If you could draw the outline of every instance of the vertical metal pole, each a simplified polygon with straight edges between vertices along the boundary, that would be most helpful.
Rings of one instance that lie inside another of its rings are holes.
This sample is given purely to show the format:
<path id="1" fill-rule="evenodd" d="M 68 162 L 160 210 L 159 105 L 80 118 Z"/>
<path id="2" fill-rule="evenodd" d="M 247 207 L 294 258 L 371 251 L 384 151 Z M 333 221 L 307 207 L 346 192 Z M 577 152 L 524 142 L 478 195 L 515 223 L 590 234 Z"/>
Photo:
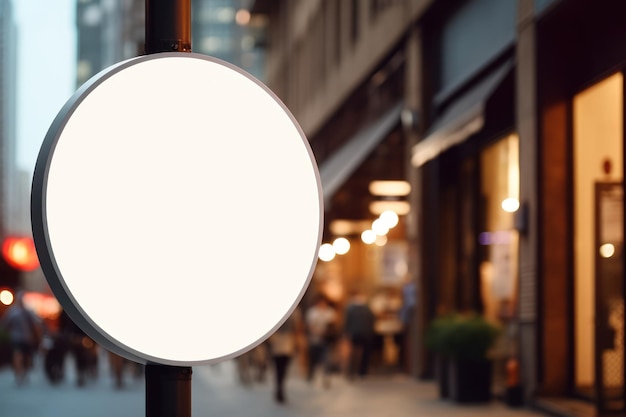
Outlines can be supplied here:
<path id="1" fill-rule="evenodd" d="M 183 367 L 149 364 L 145 367 L 146 387 L 146 417 L 191 417 L 191 383 L 192 367 Z"/>
<path id="2" fill-rule="evenodd" d="M 145 50 L 146 54 L 150 54 L 162 52 L 191 52 L 191 0 L 146 0 L 145 3 L 145 43 Z"/>
<path id="3" fill-rule="evenodd" d="M 191 52 L 191 0 L 145 0 L 145 54 L 151 54 L 162 52 Z M 146 417 L 191 417 L 191 382 L 192 368 L 152 364 L 148 364 L 145 368 L 146 394 Z"/>

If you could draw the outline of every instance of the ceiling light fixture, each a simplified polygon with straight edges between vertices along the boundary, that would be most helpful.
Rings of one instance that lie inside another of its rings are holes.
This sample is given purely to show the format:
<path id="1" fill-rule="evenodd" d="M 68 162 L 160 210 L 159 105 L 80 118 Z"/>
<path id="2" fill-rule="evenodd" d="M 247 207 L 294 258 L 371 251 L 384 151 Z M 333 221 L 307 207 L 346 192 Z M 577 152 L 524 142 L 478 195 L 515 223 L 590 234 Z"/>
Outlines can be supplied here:
<path id="1" fill-rule="evenodd" d="M 392 211 L 399 215 L 407 215 L 410 211 L 410 205 L 407 201 L 399 200 L 376 200 L 378 201 L 373 201 L 369 204 L 369 208 L 370 212 L 376 215 L 380 215 L 386 211 Z"/>
<path id="2" fill-rule="evenodd" d="M 371 181 L 368 188 L 371 194 L 375 196 L 396 197 L 401 197 L 409 195 L 411 190 L 411 185 L 407 181 L 399 180 Z"/>

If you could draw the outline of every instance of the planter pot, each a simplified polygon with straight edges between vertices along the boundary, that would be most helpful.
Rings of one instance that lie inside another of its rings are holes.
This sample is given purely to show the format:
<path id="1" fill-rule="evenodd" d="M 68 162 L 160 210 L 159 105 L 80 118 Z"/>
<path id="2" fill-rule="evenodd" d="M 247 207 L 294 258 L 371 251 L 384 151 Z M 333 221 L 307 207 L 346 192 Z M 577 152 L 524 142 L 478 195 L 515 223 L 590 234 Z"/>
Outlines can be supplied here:
<path id="1" fill-rule="evenodd" d="M 0 368 L 1 368 L 6 365 L 10 365 L 12 361 L 12 349 L 9 343 L 0 342 Z"/>
<path id="2" fill-rule="evenodd" d="M 491 401 L 492 396 L 491 390 L 492 382 L 492 362 L 488 360 L 481 360 L 451 359 L 449 362 L 449 393 L 452 400 L 459 403 L 478 403 Z"/>
<path id="3" fill-rule="evenodd" d="M 439 354 L 435 355 L 435 377 L 438 385 L 439 393 L 440 398 L 449 398 L 449 358 Z"/>
<path id="4" fill-rule="evenodd" d="M 524 404 L 523 390 L 521 386 L 517 385 L 515 386 L 506 388 L 505 397 L 505 401 L 508 406 L 513 407 L 522 407 Z"/>

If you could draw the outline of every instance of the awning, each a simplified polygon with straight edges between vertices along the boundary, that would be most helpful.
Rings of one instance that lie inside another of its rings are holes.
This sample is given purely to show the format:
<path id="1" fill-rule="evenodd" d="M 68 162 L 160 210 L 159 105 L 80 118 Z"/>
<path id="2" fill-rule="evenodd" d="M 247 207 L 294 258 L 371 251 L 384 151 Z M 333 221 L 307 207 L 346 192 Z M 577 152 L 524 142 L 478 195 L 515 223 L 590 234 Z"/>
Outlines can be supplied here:
<path id="1" fill-rule="evenodd" d="M 513 61 L 508 61 L 488 75 L 476 85 L 452 103 L 430 129 L 423 140 L 417 143 L 412 150 L 412 165 L 418 167 L 435 158 L 443 152 L 452 147 L 463 142 L 471 135 L 481 130 L 484 124 L 485 103 L 514 66 Z"/>
<path id="2" fill-rule="evenodd" d="M 340 149 L 332 155 L 319 168 L 324 198 L 324 203 L 329 204 L 331 198 L 338 189 L 360 165 L 373 150 L 399 122 L 402 109 L 402 103 L 398 103 L 391 109 L 376 121 L 364 128 L 356 134 Z"/>

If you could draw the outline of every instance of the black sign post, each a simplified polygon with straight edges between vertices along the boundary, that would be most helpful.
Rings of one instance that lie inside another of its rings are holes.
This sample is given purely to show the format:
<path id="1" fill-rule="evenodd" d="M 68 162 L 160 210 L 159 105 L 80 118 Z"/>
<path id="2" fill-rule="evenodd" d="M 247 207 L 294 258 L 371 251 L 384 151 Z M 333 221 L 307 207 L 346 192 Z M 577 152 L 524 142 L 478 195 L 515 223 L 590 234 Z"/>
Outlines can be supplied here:
<path id="1" fill-rule="evenodd" d="M 306 136 L 289 110 L 267 87 L 241 69 L 215 58 L 191 53 L 190 0 L 146 0 L 146 55 L 119 62 L 86 81 L 64 105 L 48 130 L 35 166 L 31 196 L 31 212 L 34 241 L 42 268 L 50 287 L 66 312 L 94 341 L 113 353 L 146 364 L 146 417 L 191 417 L 191 367 L 236 357 L 267 339 L 293 312 L 312 278 L 323 231 L 323 199 L 320 175 Z M 258 206 L 253 217 L 239 209 L 249 203 L 250 195 L 273 203 Z M 236 222 L 254 238 L 242 242 L 231 226 Z M 280 263 L 275 262 L 275 247 L 290 242 Z M 212 197 L 229 191 L 229 204 L 216 204 Z M 164 218 L 175 220 L 176 224 L 154 231 Z M 198 325 L 210 330 L 211 338 L 197 331 Z M 177 273 L 177 285 L 164 285 Z M 242 312 L 255 314 L 255 321 L 248 321 Z M 168 337 L 164 340 L 162 326 L 167 327 Z M 223 181 L 224 172 L 236 174 Z M 206 113 L 211 113 L 211 123 L 206 124 Z M 211 262 L 206 263 L 206 253 L 212 253 Z M 227 250 L 237 245 L 240 251 Z M 265 280 L 258 280 L 260 270 Z"/>
<path id="2" fill-rule="evenodd" d="M 145 5 L 145 50 L 146 54 L 150 54 L 162 52 L 191 52 L 191 0 L 146 0 Z"/>
<path id="3" fill-rule="evenodd" d="M 151 54 L 165 52 L 191 52 L 191 0 L 145 0 L 145 54 Z M 146 417 L 191 417 L 191 384 L 192 368 L 148 363 L 145 369 L 146 395 Z"/>
<path id="4" fill-rule="evenodd" d="M 148 364 L 145 369 L 146 393 L 146 417 L 191 417 L 191 385 L 192 367 L 181 367 L 156 364 Z"/>

